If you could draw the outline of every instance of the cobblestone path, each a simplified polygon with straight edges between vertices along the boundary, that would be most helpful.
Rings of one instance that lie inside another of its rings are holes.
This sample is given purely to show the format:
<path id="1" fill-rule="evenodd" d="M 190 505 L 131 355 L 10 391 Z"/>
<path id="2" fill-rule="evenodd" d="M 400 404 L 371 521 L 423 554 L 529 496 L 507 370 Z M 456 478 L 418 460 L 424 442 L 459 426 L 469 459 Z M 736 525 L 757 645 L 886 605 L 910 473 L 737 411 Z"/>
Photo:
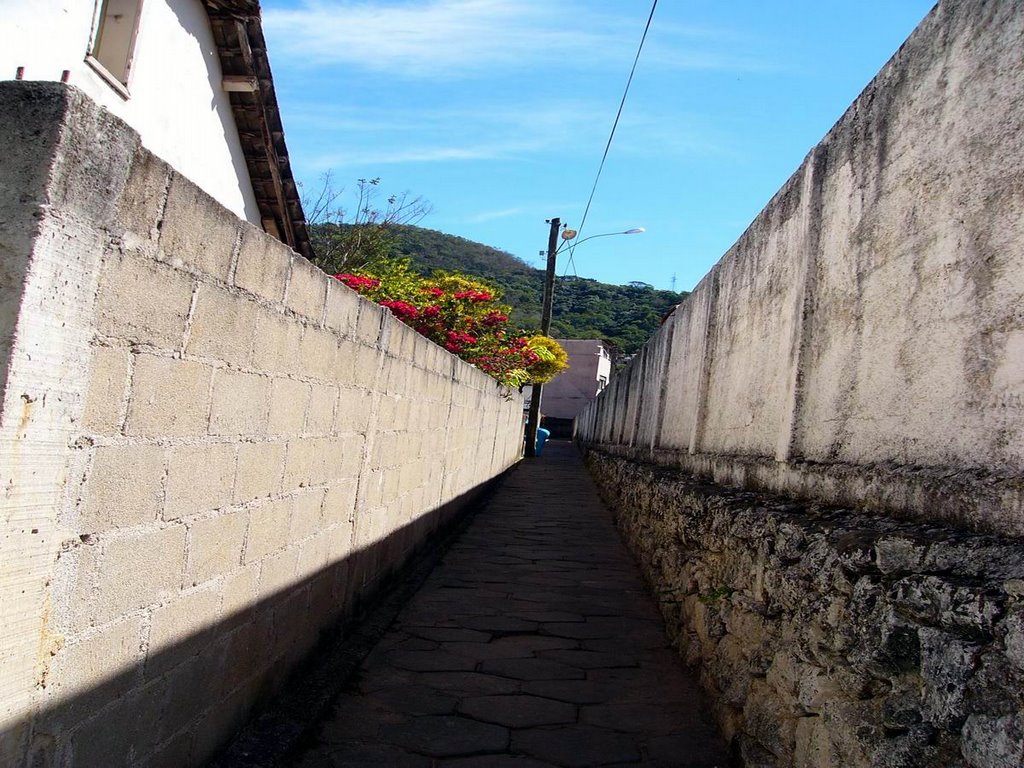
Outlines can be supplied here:
<path id="1" fill-rule="evenodd" d="M 543 458 L 526 460 L 511 474 L 450 550 L 367 658 L 319 732 L 317 743 L 289 764 L 295 768 L 409 767 L 515 768 L 622 765 L 725 767 L 728 763 L 723 742 L 711 724 L 699 690 L 666 641 L 658 613 L 574 449 L 568 443 L 549 443 Z"/>

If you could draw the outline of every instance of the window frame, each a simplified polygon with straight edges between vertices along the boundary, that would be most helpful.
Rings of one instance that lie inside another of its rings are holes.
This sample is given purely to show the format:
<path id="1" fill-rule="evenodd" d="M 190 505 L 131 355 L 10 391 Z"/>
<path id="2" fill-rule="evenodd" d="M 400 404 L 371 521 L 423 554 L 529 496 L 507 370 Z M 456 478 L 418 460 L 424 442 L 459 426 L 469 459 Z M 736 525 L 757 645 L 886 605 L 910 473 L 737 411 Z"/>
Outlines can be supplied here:
<path id="1" fill-rule="evenodd" d="M 94 19 L 87 51 L 84 60 L 109 86 L 123 98 L 127 99 L 131 97 L 130 84 L 134 69 L 136 48 L 145 0 L 129 0 L 135 3 L 136 10 L 134 22 L 129 41 L 123 80 L 105 66 L 96 55 L 98 46 L 101 40 L 102 27 L 104 22 L 106 9 L 110 0 L 96 0 L 94 7 Z"/>

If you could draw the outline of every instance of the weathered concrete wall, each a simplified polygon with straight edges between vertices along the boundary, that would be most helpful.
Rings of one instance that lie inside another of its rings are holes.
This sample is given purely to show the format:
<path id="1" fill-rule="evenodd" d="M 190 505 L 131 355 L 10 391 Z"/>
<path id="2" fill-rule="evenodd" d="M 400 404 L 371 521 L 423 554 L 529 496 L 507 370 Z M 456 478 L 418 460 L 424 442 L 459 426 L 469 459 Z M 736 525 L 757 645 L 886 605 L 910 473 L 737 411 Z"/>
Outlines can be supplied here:
<path id="1" fill-rule="evenodd" d="M 0 327 L 5 371 L 0 435 L 3 535 L 0 545 L 0 761 L 3 765 L 110 766 L 198 766 L 218 747 L 317 641 L 320 630 L 334 623 L 478 489 L 519 457 L 521 398 L 428 341 L 228 211 L 140 145 L 137 134 L 77 91 L 57 84 L 4 83 L 0 87 L 0 262 L 3 276 Z"/>
<path id="2" fill-rule="evenodd" d="M 982 530 L 1024 535 L 1024 129 L 1024 14 L 1016 0 L 960 1 L 940 3 L 662 329 L 643 353 L 578 419 L 578 438 L 604 449 L 712 476 L 722 484 L 769 490 L 905 515 L 944 520 Z"/>
<path id="3" fill-rule="evenodd" d="M 8 0 L 2 3 L 6 44 L 0 47 L 0 79 L 14 78 L 17 67 L 24 66 L 26 79 L 58 81 L 67 69 L 71 83 L 137 130 L 146 147 L 164 159 L 237 215 L 259 225 L 261 219 L 232 111 L 229 95 L 222 87 L 222 71 L 209 20 L 201 0 L 166 0 L 143 2 L 130 73 L 130 98 L 123 97 L 85 58 L 95 40 L 100 3 L 93 0 L 34 0 L 31 4 Z"/>
<path id="4" fill-rule="evenodd" d="M 1014 768 L 1024 764 L 1024 548 L 1018 540 L 962 532 L 843 509 L 801 504 L 762 494 L 727 490 L 681 472 L 590 450 L 588 464 L 660 602 L 671 638 L 688 664 L 700 665 L 702 683 L 714 702 L 718 720 L 747 768 L 786 766 L 842 768 Z"/>

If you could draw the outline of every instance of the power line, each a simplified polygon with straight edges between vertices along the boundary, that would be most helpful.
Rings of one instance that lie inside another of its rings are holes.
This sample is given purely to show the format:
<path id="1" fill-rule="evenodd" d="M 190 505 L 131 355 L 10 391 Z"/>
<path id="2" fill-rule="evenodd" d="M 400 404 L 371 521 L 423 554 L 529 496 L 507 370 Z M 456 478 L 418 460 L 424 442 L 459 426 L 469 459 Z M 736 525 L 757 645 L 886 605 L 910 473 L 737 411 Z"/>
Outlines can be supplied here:
<path id="1" fill-rule="evenodd" d="M 624 106 L 630 87 L 656 8 L 658 0 L 653 0 L 651 9 L 630 72 L 603 154 L 588 200 L 584 213 L 577 231 L 577 236 L 582 234 L 593 198 L 597 188 Z M 567 274 L 569 267 L 573 265 L 574 243 L 569 249 L 566 269 L 563 275 Z"/>

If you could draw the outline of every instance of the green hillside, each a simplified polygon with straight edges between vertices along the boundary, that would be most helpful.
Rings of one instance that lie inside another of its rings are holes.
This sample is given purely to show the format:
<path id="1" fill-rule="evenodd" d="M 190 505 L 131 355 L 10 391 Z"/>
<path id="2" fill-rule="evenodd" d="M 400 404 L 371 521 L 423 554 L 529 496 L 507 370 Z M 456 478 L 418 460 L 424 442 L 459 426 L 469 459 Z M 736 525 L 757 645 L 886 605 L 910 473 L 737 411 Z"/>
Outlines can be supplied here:
<path id="1" fill-rule="evenodd" d="M 662 317 L 687 295 L 654 288 L 643 283 L 612 285 L 585 278 L 557 277 L 556 282 L 551 334 L 558 338 L 597 338 L 610 340 L 624 354 L 634 354 L 659 326 Z M 419 227 L 404 226 L 398 228 L 397 253 L 409 257 L 417 270 L 426 275 L 436 269 L 461 272 L 482 278 L 497 285 L 504 291 L 503 301 L 513 307 L 512 322 L 528 329 L 539 328 L 544 273 L 509 253 L 459 237 Z"/>

